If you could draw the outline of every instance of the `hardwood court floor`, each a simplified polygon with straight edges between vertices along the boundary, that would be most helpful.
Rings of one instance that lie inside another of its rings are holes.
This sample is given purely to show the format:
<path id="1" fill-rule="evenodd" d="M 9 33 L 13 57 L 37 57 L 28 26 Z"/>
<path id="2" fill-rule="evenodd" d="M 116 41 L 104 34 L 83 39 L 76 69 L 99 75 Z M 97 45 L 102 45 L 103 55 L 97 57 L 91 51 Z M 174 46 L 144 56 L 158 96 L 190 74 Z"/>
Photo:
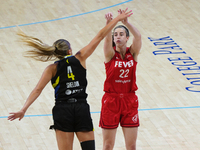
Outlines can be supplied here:
<path id="1" fill-rule="evenodd" d="M 17 111 L 21 108 L 29 94 L 36 84 L 46 66 L 52 62 L 44 63 L 23 57 L 23 52 L 29 48 L 19 43 L 16 34 L 17 29 L 14 25 L 18 25 L 26 34 L 34 36 L 42 40 L 46 43 L 50 45 L 56 40 L 62 38 L 69 40 L 72 46 L 74 54 L 89 42 L 105 24 L 104 14 L 112 11 L 115 17 L 119 8 L 125 9 L 126 8 L 132 9 L 134 14 L 128 20 L 137 27 L 142 34 L 143 42 L 141 53 L 139 57 L 137 72 L 137 77 L 139 104 L 140 125 L 138 134 L 137 147 L 138 150 L 200 150 L 200 144 L 200 77 L 199 73 L 200 53 L 200 5 L 199 0 L 111 0 L 44 0 L 25 1 L 2 0 L 0 7 L 0 84 L 0 150 L 56 150 L 57 146 L 54 132 L 48 129 L 52 122 L 51 110 L 54 105 L 53 93 L 53 89 L 49 83 L 41 95 L 32 105 L 28 110 L 25 117 L 20 121 L 16 120 L 12 122 L 7 121 L 7 117 L 11 111 Z M 102 150 L 102 135 L 101 130 L 98 126 L 101 104 L 101 98 L 103 94 L 103 83 L 105 78 L 103 50 L 103 41 L 87 61 L 88 93 L 88 102 L 90 103 L 92 116 L 95 128 L 96 150 Z M 118 129 L 114 150 L 125 150 L 125 145 L 122 131 L 120 127 Z M 75 150 L 79 150 L 80 147 L 76 137 L 73 145 Z"/>

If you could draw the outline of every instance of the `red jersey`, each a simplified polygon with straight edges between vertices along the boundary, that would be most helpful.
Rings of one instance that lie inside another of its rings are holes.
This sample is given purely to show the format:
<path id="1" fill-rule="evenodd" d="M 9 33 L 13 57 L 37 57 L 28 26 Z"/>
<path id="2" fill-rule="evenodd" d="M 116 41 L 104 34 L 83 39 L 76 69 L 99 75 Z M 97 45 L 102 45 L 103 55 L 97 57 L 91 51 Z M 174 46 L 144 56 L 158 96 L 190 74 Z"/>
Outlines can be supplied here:
<path id="1" fill-rule="evenodd" d="M 104 91 L 110 93 L 129 93 L 133 92 L 134 93 L 138 88 L 136 84 L 136 67 L 137 63 L 134 59 L 132 55 L 129 50 L 129 47 L 127 47 L 126 52 L 124 59 L 122 59 L 120 53 L 115 50 L 115 54 L 111 60 L 107 63 L 105 63 L 106 75 L 106 79 L 104 83 Z"/>

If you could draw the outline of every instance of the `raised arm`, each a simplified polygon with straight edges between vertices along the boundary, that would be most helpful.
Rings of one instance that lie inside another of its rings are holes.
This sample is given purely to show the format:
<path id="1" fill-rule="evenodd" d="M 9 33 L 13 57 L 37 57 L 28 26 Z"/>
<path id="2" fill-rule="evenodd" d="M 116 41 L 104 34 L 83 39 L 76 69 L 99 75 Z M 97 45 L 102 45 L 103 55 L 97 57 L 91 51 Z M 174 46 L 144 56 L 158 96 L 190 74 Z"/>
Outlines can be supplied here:
<path id="1" fill-rule="evenodd" d="M 112 28 L 116 25 L 118 21 L 122 21 L 123 20 L 131 15 L 132 15 L 131 11 L 127 11 L 127 10 L 125 11 L 120 14 L 106 25 L 105 27 L 101 29 L 98 33 L 91 41 L 88 45 L 83 48 L 75 55 L 78 60 L 79 58 L 79 60 L 83 66 L 84 67 L 86 68 L 85 60 L 92 54 L 98 45 L 109 32 L 111 32 Z"/>
<path id="2" fill-rule="evenodd" d="M 138 29 L 133 25 L 129 22 L 127 18 L 126 17 L 123 21 L 122 19 L 122 22 L 129 30 L 134 37 L 133 38 L 132 45 L 131 43 L 130 51 L 136 61 L 137 61 L 137 57 L 140 51 L 142 44 L 141 34 L 140 33 Z M 122 13 L 125 11 L 120 10 L 119 12 Z M 126 8 L 125 12 L 126 10 L 127 10 Z"/>
<path id="3" fill-rule="evenodd" d="M 104 40 L 104 48 L 103 48 L 104 50 L 105 62 L 109 62 L 111 60 L 114 55 L 115 54 L 113 49 L 112 42 L 113 41 L 112 38 L 112 32 L 110 31 L 106 36 Z M 108 24 L 111 20 L 112 22 L 113 16 L 113 15 L 110 11 L 109 13 L 105 14 L 106 24 Z"/>
<path id="4" fill-rule="evenodd" d="M 41 93 L 44 88 L 54 75 L 56 71 L 56 64 L 51 64 L 53 65 L 50 65 L 46 68 L 41 77 L 38 83 L 31 93 L 30 94 L 21 110 L 17 112 L 13 112 L 9 113 L 12 115 L 8 116 L 8 120 L 12 121 L 18 118 L 19 118 L 20 121 L 23 117 L 24 117 L 25 113 L 29 107 L 38 97 Z"/>

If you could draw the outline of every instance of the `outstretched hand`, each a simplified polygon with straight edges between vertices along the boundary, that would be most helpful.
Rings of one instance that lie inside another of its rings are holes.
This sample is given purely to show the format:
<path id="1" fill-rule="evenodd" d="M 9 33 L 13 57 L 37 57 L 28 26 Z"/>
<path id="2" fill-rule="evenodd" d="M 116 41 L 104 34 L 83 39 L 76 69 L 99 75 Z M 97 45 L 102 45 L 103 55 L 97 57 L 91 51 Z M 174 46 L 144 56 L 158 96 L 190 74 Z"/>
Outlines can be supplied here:
<path id="1" fill-rule="evenodd" d="M 125 18 L 122 20 L 120 21 L 124 24 L 128 22 L 128 17 L 132 15 L 133 14 L 131 9 L 129 12 L 127 12 L 128 8 L 127 8 L 124 10 L 119 9 L 118 11 L 118 15 L 125 13 L 125 14 L 128 13 L 129 15 Z"/>
<path id="2" fill-rule="evenodd" d="M 12 121 L 18 118 L 19 118 L 19 121 L 23 118 L 25 114 L 24 111 L 17 111 L 19 112 L 14 112 L 8 113 L 12 115 L 8 116 L 8 120 Z"/>
<path id="3" fill-rule="evenodd" d="M 108 24 L 113 18 L 113 14 L 110 12 L 109 12 L 105 14 L 105 19 L 107 20 L 106 24 Z"/>

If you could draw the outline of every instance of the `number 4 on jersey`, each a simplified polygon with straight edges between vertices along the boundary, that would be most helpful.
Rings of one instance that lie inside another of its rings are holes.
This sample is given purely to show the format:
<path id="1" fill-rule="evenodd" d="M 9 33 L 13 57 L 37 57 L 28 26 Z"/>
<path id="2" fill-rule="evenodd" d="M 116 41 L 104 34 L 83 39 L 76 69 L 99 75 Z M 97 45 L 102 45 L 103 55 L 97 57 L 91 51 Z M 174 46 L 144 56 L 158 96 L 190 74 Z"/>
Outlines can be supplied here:
<path id="1" fill-rule="evenodd" d="M 68 78 L 72 78 L 72 80 L 75 80 L 75 75 L 73 74 L 71 66 L 67 66 L 67 72 Z"/>

